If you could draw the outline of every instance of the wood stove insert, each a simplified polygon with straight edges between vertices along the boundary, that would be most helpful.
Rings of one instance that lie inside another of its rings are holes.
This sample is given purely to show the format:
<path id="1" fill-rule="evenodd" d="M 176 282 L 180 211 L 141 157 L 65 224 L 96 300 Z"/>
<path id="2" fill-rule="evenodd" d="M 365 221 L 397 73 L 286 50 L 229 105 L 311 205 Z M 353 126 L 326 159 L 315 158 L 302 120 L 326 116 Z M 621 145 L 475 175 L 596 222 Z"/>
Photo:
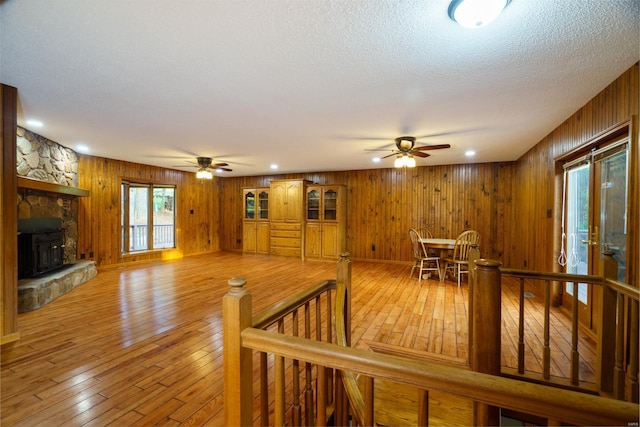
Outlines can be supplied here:
<path id="1" fill-rule="evenodd" d="M 61 227 L 61 220 L 54 218 L 42 218 L 38 219 L 31 219 L 27 222 L 23 221 L 19 226 L 20 233 L 18 237 L 18 278 L 20 279 L 32 277 L 44 274 L 58 269 L 63 267 L 64 255 L 64 231 Z"/>

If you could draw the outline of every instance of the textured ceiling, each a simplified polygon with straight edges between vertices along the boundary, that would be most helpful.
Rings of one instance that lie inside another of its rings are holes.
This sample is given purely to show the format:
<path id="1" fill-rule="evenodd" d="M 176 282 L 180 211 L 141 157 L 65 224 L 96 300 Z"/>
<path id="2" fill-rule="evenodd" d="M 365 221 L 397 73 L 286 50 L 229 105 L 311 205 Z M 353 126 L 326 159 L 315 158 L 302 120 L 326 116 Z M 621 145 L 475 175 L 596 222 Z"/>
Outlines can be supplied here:
<path id="1" fill-rule="evenodd" d="M 464 30 L 447 17 L 448 0 L 191 0 L 123 0 L 101 1 L 71 0 L 0 0 L 0 81 L 19 88 L 19 124 L 74 150 L 79 142 L 88 145 L 93 155 L 167 167 L 186 165 L 198 155 L 228 161 L 233 171 L 225 176 L 271 174 L 270 163 L 279 163 L 278 173 L 362 169 L 392 166 L 393 157 L 374 165 L 371 157 L 388 154 L 366 150 L 393 148 L 393 138 L 402 135 L 436 135 L 419 141 L 431 144 L 451 144 L 451 149 L 434 151 L 428 159 L 418 159 L 418 165 L 428 165 L 515 160 L 640 59 L 640 1 L 603 0 L 513 0 L 498 19 L 482 29 Z M 24 124 L 31 117 L 45 123 L 41 129 Z M 471 161 L 463 153 L 470 148 L 478 153 Z"/>

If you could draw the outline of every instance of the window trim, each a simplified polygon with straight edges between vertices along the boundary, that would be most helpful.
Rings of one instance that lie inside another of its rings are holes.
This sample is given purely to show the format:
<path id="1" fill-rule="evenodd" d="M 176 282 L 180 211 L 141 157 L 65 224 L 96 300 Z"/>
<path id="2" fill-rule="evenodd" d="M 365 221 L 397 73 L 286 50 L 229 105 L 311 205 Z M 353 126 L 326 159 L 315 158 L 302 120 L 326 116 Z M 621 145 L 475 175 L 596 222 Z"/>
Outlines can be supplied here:
<path id="1" fill-rule="evenodd" d="M 139 254 L 153 252 L 172 251 L 178 249 L 177 240 L 177 199 L 176 195 L 177 191 L 177 185 L 164 183 L 136 180 L 135 179 L 121 178 L 120 187 L 120 200 L 121 204 L 120 215 L 121 230 L 120 243 L 120 253 L 122 257 L 130 256 L 134 256 Z M 158 248 L 154 248 L 153 239 L 154 218 L 153 205 L 153 193 L 155 188 L 170 188 L 174 190 L 173 211 L 173 247 Z M 147 249 L 132 251 L 128 250 L 128 244 L 130 237 L 130 216 L 128 213 L 130 210 L 129 189 L 133 187 L 149 189 L 147 197 L 147 229 L 151 231 L 147 233 Z M 124 190 L 125 186 L 127 190 L 126 195 Z M 125 211 L 128 214 L 124 215 Z"/>

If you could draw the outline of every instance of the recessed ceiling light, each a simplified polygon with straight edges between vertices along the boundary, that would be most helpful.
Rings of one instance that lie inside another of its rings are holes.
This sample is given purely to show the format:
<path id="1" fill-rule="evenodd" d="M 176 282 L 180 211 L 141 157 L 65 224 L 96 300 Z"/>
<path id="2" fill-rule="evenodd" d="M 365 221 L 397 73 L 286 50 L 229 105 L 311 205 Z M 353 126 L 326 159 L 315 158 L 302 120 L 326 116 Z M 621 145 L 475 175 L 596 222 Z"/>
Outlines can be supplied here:
<path id="1" fill-rule="evenodd" d="M 88 153 L 89 152 L 89 148 L 87 145 L 81 144 L 77 144 L 75 147 L 76 151 L 84 153 Z"/>
<path id="2" fill-rule="evenodd" d="M 505 7 L 509 4 L 510 0 L 453 0 L 450 4 L 448 11 L 450 18 L 455 21 L 464 28 L 469 28 L 473 29 L 482 27 L 488 24 L 498 17 Z"/>
<path id="3" fill-rule="evenodd" d="M 476 152 L 472 150 L 468 150 L 465 152 L 465 156 L 470 157 L 471 157 L 475 156 Z"/>
<path id="4" fill-rule="evenodd" d="M 33 127 L 42 127 L 43 125 L 42 121 L 36 120 L 31 119 L 26 121 L 26 124 Z"/>
<path id="5" fill-rule="evenodd" d="M 379 157 L 375 157 L 371 160 L 375 163 L 379 163 L 381 160 L 381 158 Z"/>
<path id="6" fill-rule="evenodd" d="M 274 163 L 275 164 L 272 164 L 271 163 L 270 168 L 276 170 L 274 169 L 278 169 L 278 165 Z"/>

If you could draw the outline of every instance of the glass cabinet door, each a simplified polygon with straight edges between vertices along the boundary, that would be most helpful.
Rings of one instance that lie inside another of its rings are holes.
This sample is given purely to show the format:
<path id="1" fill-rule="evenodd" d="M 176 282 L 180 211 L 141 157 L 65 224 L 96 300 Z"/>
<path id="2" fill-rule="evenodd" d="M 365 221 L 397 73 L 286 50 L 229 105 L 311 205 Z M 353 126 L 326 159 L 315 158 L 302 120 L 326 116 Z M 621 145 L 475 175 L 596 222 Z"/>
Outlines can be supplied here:
<path id="1" fill-rule="evenodd" d="M 320 220 L 320 195 L 318 190 L 312 189 L 307 194 L 307 220 Z"/>
<path id="2" fill-rule="evenodd" d="M 324 219 L 327 220 L 337 220 L 337 192 L 332 189 L 328 189 L 323 193 Z"/>
<path id="3" fill-rule="evenodd" d="M 244 218 L 247 219 L 254 219 L 255 217 L 255 194 L 250 191 L 245 193 L 244 200 L 245 213 Z"/>
<path id="4" fill-rule="evenodd" d="M 258 219 L 267 219 L 269 218 L 268 211 L 269 213 L 268 204 L 268 192 L 264 191 L 261 191 L 258 196 Z"/>

